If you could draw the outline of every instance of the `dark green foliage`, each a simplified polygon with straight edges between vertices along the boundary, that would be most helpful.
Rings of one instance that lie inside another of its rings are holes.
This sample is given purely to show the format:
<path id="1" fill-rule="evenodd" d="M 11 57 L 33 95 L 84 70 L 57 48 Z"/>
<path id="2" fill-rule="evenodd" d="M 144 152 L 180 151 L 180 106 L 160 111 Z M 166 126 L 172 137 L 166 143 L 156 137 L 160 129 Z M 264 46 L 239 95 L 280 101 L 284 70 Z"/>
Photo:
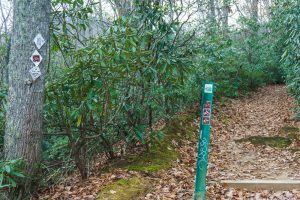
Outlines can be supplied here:
<path id="1" fill-rule="evenodd" d="M 277 20 L 278 24 L 284 31 L 277 30 L 278 35 L 285 39 L 283 47 L 282 64 L 283 69 L 285 69 L 286 75 L 286 80 L 290 91 L 296 98 L 299 104 L 300 100 L 300 69 L 300 1 L 286 0 L 277 3 L 281 6 L 275 10 L 276 17 L 278 17 L 273 20 Z M 300 114 L 299 109 L 298 107 L 298 112 Z M 298 113 L 298 118 L 300 117 Z"/>
<path id="2" fill-rule="evenodd" d="M 125 159 L 118 162 L 110 162 L 110 166 L 112 169 L 121 167 L 133 171 L 140 171 L 153 173 L 158 172 L 162 170 L 166 170 L 170 168 L 175 160 L 179 158 L 179 154 L 175 149 L 180 146 L 184 140 L 193 140 L 197 131 L 197 127 L 192 125 L 193 121 L 198 117 L 194 112 L 188 112 L 190 113 L 181 114 L 173 117 L 164 127 L 161 131 L 155 131 L 149 134 L 157 137 L 150 139 L 151 144 L 149 150 L 125 156 Z"/>
<path id="3" fill-rule="evenodd" d="M 47 127 L 51 127 L 50 132 L 54 134 L 63 134 L 67 137 L 68 143 L 63 142 L 61 138 L 53 144 L 64 144 L 63 152 L 67 152 L 73 157 L 78 168 L 85 168 L 88 160 L 92 160 L 92 156 L 98 153 L 104 152 L 108 158 L 114 158 L 116 151 L 120 148 L 117 144 L 121 142 L 124 147 L 136 141 L 145 144 L 148 140 L 145 136 L 147 129 L 151 130 L 154 122 L 160 119 L 171 116 L 183 106 L 186 98 L 182 93 L 187 85 L 185 79 L 192 67 L 191 58 L 193 54 L 192 48 L 188 48 L 181 43 L 181 39 L 175 37 L 178 30 L 178 22 L 167 23 L 164 17 L 166 13 L 151 5 L 142 5 L 131 18 L 119 18 L 104 36 L 89 40 L 89 45 L 72 53 L 74 65 L 61 71 L 62 76 L 47 85 L 47 101 L 45 106 Z"/>
<path id="4" fill-rule="evenodd" d="M 8 72 L 7 66 L 9 58 L 10 44 L 10 36 L 7 34 L 1 34 L 1 31 L 0 34 L 0 67 L 1 75 L 0 77 L 3 83 L 7 83 L 8 79 L 8 75 L 7 70 Z"/>
<path id="5" fill-rule="evenodd" d="M 225 35 L 220 31 L 216 30 L 208 35 L 199 38 L 200 51 L 200 55 L 197 60 L 198 64 L 198 79 L 202 79 L 204 78 L 216 82 L 218 96 L 236 97 L 266 84 L 274 84 L 283 82 L 283 71 L 280 67 L 279 60 L 280 55 L 274 53 L 274 46 L 272 42 L 273 39 L 266 30 L 267 29 L 266 25 L 263 26 L 251 18 L 241 18 L 240 22 L 241 28 L 237 31 L 227 31 Z"/>
<path id="6" fill-rule="evenodd" d="M 0 164 L 0 191 L 6 189 L 13 187 L 17 187 L 17 178 L 25 178 L 25 174 L 24 176 L 22 169 L 21 171 L 21 166 L 23 162 L 20 160 L 13 160 L 9 161 L 1 161 Z"/>
<path id="7" fill-rule="evenodd" d="M 4 144 L 4 135 L 5 117 L 5 113 L 4 106 L 6 102 L 7 91 L 6 87 L 2 86 L 0 86 L 0 160 L 1 160 L 3 156 L 2 155 L 3 148 Z"/>

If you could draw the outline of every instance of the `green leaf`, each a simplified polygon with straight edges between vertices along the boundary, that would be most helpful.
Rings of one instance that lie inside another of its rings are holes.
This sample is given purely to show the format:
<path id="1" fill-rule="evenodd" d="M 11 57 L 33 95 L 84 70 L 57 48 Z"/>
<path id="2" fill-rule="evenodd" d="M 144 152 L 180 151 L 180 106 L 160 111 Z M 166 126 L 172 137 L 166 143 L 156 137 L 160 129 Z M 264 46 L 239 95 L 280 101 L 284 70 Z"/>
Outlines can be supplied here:
<path id="1" fill-rule="evenodd" d="M 4 179 L 4 175 L 5 174 L 1 173 L 0 178 L 0 187 L 1 187 Z"/>
<path id="2" fill-rule="evenodd" d="M 25 175 L 21 173 L 17 172 L 12 172 L 11 174 L 18 177 L 23 178 L 25 178 Z"/>
<path id="3" fill-rule="evenodd" d="M 157 135 L 156 133 L 158 139 L 161 140 L 163 140 L 164 136 L 163 132 L 161 131 L 157 131 Z"/>
<path id="4" fill-rule="evenodd" d="M 89 109 L 89 110 L 93 110 L 93 104 L 91 103 L 87 103 L 87 105 Z"/>
<path id="5" fill-rule="evenodd" d="M 145 138 L 144 137 L 144 133 L 140 131 L 136 131 L 135 133 L 137 138 L 142 144 L 146 144 Z"/>
<path id="6" fill-rule="evenodd" d="M 17 185 L 16 181 L 10 177 L 8 177 L 8 180 L 9 182 L 12 187 L 16 187 Z"/>
<path id="7" fill-rule="evenodd" d="M 77 121 L 77 126 L 78 128 L 81 124 L 82 119 L 82 115 L 79 115 Z"/>
<path id="8" fill-rule="evenodd" d="M 5 166 L 5 171 L 8 173 L 12 172 L 11 171 L 11 167 L 8 165 Z"/>

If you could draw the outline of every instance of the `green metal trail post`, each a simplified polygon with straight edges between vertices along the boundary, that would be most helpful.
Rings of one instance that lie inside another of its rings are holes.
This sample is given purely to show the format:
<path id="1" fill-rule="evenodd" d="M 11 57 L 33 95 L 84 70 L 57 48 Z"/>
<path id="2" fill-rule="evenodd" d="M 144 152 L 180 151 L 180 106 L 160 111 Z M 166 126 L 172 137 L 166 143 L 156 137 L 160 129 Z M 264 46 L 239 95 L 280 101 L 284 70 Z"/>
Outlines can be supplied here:
<path id="1" fill-rule="evenodd" d="M 208 152 L 210 137 L 211 122 L 212 114 L 213 93 L 214 91 L 214 84 L 210 82 L 205 82 L 203 85 L 202 93 L 202 97 L 200 117 L 200 132 L 198 148 L 198 156 L 197 163 L 196 176 L 195 189 L 194 200 L 205 200 L 206 184 L 206 179 L 208 159 Z"/>

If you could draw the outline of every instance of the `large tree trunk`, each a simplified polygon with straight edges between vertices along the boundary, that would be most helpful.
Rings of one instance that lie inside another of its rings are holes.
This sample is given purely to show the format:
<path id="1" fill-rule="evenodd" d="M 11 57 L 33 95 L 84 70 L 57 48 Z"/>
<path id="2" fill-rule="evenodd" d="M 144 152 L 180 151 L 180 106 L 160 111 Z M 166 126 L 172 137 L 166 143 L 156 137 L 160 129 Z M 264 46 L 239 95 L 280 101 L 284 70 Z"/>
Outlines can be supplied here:
<path id="1" fill-rule="evenodd" d="M 228 28 L 228 21 L 230 9 L 230 0 L 223 0 L 222 11 L 222 24 L 224 28 Z"/>
<path id="2" fill-rule="evenodd" d="M 6 160 L 15 159 L 22 159 L 26 162 L 25 172 L 28 176 L 25 182 L 21 184 L 21 188 L 17 191 L 22 194 L 30 189 L 31 183 L 30 177 L 34 177 L 37 172 L 41 159 L 42 124 L 44 95 L 45 67 L 47 59 L 47 52 L 49 33 L 49 19 L 51 7 L 50 0 L 13 0 L 14 13 L 13 22 L 13 29 L 11 41 L 11 48 L 9 62 L 9 87 L 6 120 L 6 125 L 4 143 L 4 151 Z M 34 64 L 31 62 L 30 58 L 36 48 L 33 40 L 39 32 L 47 42 L 38 50 L 42 57 L 42 61 L 39 66 L 42 74 L 37 80 L 33 81 L 30 75 L 29 71 Z"/>
<path id="3" fill-rule="evenodd" d="M 273 1 L 267 0 L 263 0 L 264 6 L 265 14 L 268 20 L 270 17 L 270 13 L 272 2 Z"/>

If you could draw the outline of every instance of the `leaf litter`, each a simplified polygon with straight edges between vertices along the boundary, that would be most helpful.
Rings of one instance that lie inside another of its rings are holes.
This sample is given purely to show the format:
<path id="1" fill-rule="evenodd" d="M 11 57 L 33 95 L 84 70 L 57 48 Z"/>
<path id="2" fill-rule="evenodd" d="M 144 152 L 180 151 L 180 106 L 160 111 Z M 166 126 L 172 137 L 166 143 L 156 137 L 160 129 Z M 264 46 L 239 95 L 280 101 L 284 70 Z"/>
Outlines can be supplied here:
<path id="1" fill-rule="evenodd" d="M 251 142 L 235 142 L 249 137 L 261 136 L 266 137 L 275 137 L 279 136 L 284 137 L 290 134 L 282 130 L 299 130 L 300 124 L 295 118 L 294 110 L 296 106 L 293 97 L 287 94 L 285 87 L 280 85 L 265 86 L 250 96 L 239 99 L 231 99 L 224 105 L 217 102 L 213 112 L 213 117 L 211 139 L 209 150 L 209 159 L 207 179 L 207 199 L 233 199 L 240 200 L 244 199 L 255 200 L 263 199 L 294 200 L 300 199 L 300 190 L 284 191 L 270 191 L 266 190 L 256 191 L 240 190 L 232 188 L 226 188 L 220 184 L 220 180 L 263 179 L 272 179 L 276 180 L 285 179 L 289 179 L 300 180 L 300 165 L 299 161 L 300 151 L 300 147 L 299 140 L 293 139 L 291 144 L 285 148 L 278 148 L 265 145 L 252 144 Z M 171 168 L 167 170 L 162 170 L 156 173 L 152 173 L 136 172 L 120 168 L 115 169 L 100 175 L 94 173 L 88 180 L 84 181 L 80 180 L 79 175 L 75 174 L 69 177 L 62 183 L 52 188 L 48 188 L 41 191 L 38 199 L 84 199 L 91 200 L 96 199 L 100 190 L 106 186 L 116 181 L 123 179 L 129 179 L 135 177 L 141 177 L 147 179 L 151 184 L 147 193 L 140 195 L 139 199 L 151 200 L 155 199 L 160 200 L 171 200 L 175 199 L 180 200 L 193 199 L 196 163 L 197 155 L 197 137 L 194 139 L 186 139 L 178 145 L 175 140 L 171 143 L 181 156 L 173 163 Z M 194 127 L 199 127 L 199 119 L 195 119 L 190 125 Z M 196 137 L 199 133 L 195 132 Z"/>

